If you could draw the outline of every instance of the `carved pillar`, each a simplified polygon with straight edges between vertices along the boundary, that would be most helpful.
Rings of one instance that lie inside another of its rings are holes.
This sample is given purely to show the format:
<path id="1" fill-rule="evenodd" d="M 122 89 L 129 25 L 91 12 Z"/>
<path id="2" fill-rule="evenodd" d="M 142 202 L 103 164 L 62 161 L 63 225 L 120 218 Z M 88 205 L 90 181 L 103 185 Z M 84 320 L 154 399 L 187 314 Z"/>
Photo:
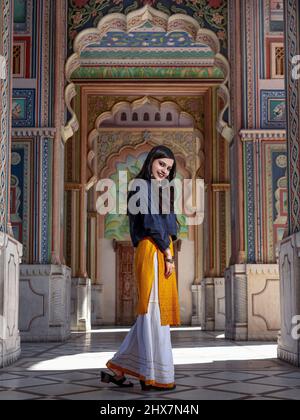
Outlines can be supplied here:
<path id="1" fill-rule="evenodd" d="M 15 130 L 16 137 L 21 136 L 22 140 L 32 137 L 34 149 L 38 151 L 37 158 L 30 161 L 36 178 L 30 181 L 39 186 L 33 194 L 34 206 L 30 206 L 31 218 L 34 222 L 31 232 L 32 238 L 27 245 L 32 247 L 32 251 L 21 268 L 20 279 L 20 329 L 22 339 L 28 341 L 62 341 L 70 336 L 70 315 L 71 285 L 69 268 L 65 266 L 63 251 L 64 175 L 64 151 L 65 147 L 61 134 L 61 128 L 64 124 L 64 66 L 66 55 L 66 21 L 67 1 L 42 2 L 38 0 L 35 5 L 36 26 L 37 30 L 34 34 L 36 43 L 40 49 L 40 53 L 35 56 L 35 65 L 42 70 L 38 73 L 41 83 L 36 85 L 36 103 L 39 108 L 36 119 L 36 127 L 26 127 L 22 130 Z M 25 79 L 15 80 L 19 87 L 26 83 Z M 29 200 L 28 192 L 24 190 L 22 200 Z"/>
<path id="2" fill-rule="evenodd" d="M 232 218 L 231 223 L 232 251 L 230 264 L 236 264 L 243 263 L 245 258 L 244 227 L 244 217 L 243 208 L 244 194 L 243 185 L 244 181 L 243 176 L 243 167 L 242 144 L 239 136 L 239 132 L 242 127 L 242 116 L 243 110 L 241 105 L 243 101 L 242 95 L 243 91 L 243 86 L 242 82 L 243 72 L 242 59 L 243 55 L 242 48 L 242 33 L 245 29 L 244 21 L 242 21 L 241 0 L 229 0 L 229 27 L 230 47 L 229 51 L 231 67 L 230 81 L 231 121 L 231 126 L 233 127 L 234 137 L 230 145 L 230 172 L 232 199 Z"/>
<path id="3" fill-rule="evenodd" d="M 2 33 L 0 39 L 0 368 L 13 362 L 20 356 L 20 340 L 18 320 L 19 300 L 19 265 L 21 261 L 22 251 L 22 245 L 12 237 L 12 232 L 10 222 L 10 210 L 9 206 L 10 200 L 10 170 L 11 148 L 11 108 L 12 86 L 12 44 L 13 22 L 13 2 L 10 0 L 0 0 L 0 27 Z"/>
<path id="4" fill-rule="evenodd" d="M 256 339 L 265 339 L 276 340 L 279 315 L 279 302 L 275 297 L 279 295 L 278 269 L 274 252 L 276 211 L 273 202 L 276 194 L 272 186 L 276 176 L 272 161 L 276 151 L 285 154 L 284 129 L 277 121 L 268 127 L 275 127 L 269 130 L 263 116 L 262 103 L 257 101 L 266 83 L 271 83 L 271 75 L 265 74 L 255 64 L 259 58 L 258 45 L 266 45 L 266 34 L 270 34 L 269 20 L 265 20 L 265 31 L 262 30 L 262 17 L 269 12 L 270 2 L 229 0 L 229 26 L 231 77 L 230 83 L 231 105 L 231 122 L 235 135 L 230 145 L 231 195 L 231 228 L 232 255 L 225 275 L 226 307 L 226 338 L 239 340 Z M 284 89 L 283 79 L 272 80 L 276 89 Z M 272 311 L 264 311 L 271 299 L 273 299 Z"/>
<path id="5" fill-rule="evenodd" d="M 206 193 L 205 214 L 205 234 L 203 235 L 204 253 L 206 260 L 205 268 L 203 274 L 201 285 L 200 299 L 201 303 L 201 325 L 203 329 L 210 330 L 221 330 L 225 328 L 225 319 L 222 307 L 224 304 L 224 270 L 228 262 L 228 256 L 230 244 L 226 239 L 230 229 L 230 222 L 228 223 L 230 212 L 227 205 L 230 186 L 228 179 L 228 151 L 229 147 L 227 142 L 216 130 L 217 124 L 214 120 L 209 126 L 208 122 L 206 136 L 211 140 L 206 144 L 205 163 L 205 180 L 207 187 Z M 210 104 L 210 108 L 219 112 L 223 105 L 223 101 L 218 98 L 217 91 L 213 88 L 209 95 Z"/>
<path id="6" fill-rule="evenodd" d="M 285 5 L 286 60 L 286 77 L 287 95 L 288 125 L 287 129 L 288 135 L 288 156 L 289 168 L 288 172 L 289 221 L 289 232 L 290 236 L 281 242 L 279 252 L 280 280 L 281 316 L 281 332 L 278 344 L 278 357 L 296 366 L 300 366 L 300 339 L 299 334 L 293 334 L 293 329 L 298 321 L 294 318 L 300 315 L 300 197 L 300 171 L 299 167 L 300 157 L 300 125 L 299 121 L 300 109 L 300 91 L 299 76 L 294 74 L 292 61 L 294 56 L 300 55 L 299 31 L 300 19 L 300 6 L 298 1 L 286 0 Z"/>

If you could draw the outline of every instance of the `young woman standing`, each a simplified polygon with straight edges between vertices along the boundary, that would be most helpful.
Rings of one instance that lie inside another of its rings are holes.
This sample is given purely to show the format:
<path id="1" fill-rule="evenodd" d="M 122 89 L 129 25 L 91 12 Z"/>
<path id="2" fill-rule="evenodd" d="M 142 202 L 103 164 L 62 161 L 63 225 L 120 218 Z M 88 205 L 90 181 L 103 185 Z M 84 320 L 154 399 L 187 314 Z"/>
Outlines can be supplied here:
<path id="1" fill-rule="evenodd" d="M 154 390 L 175 389 L 174 369 L 170 333 L 170 325 L 180 325 L 180 320 L 175 267 L 173 242 L 177 237 L 177 222 L 174 210 L 174 195 L 170 194 L 170 188 L 167 181 L 171 182 L 176 176 L 176 162 L 173 152 L 165 146 L 156 146 L 149 153 L 140 172 L 132 182 L 131 190 L 128 195 L 128 210 L 131 240 L 135 248 L 134 267 L 136 276 L 138 291 L 137 320 L 125 338 L 120 348 L 113 358 L 107 362 L 107 366 L 115 375 L 101 371 L 101 380 L 106 383 L 111 382 L 123 387 L 134 386 L 124 375 L 130 375 L 139 379 L 143 390 Z M 152 184 L 163 194 L 164 183 L 169 190 L 167 196 L 171 197 L 169 214 L 162 213 L 160 202 L 153 194 Z M 143 210 L 134 215 L 130 210 L 130 201 L 135 193 L 134 189 L 137 184 L 139 188 L 139 204 Z"/>

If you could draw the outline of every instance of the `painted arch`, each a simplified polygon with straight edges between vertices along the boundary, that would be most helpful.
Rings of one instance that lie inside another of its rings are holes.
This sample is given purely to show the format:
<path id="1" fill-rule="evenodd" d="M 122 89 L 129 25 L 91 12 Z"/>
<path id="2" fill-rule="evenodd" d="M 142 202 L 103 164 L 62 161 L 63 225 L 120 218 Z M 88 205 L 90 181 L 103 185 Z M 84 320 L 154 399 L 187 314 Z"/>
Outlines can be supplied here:
<path id="1" fill-rule="evenodd" d="M 66 77 L 69 83 L 65 91 L 65 99 L 71 118 L 62 130 L 62 136 L 65 141 L 72 136 L 79 126 L 76 115 L 71 105 L 72 100 L 76 94 L 75 83 L 80 80 L 119 79 L 177 79 L 196 80 L 206 82 L 213 82 L 219 86 L 218 93 L 224 105 L 218 117 L 217 129 L 229 142 L 232 137 L 232 131 L 223 117 L 229 105 L 229 94 L 227 86 L 229 74 L 229 65 L 227 60 L 220 52 L 220 43 L 218 37 L 210 30 L 202 28 L 194 18 L 183 14 L 175 14 L 170 16 L 147 5 L 142 8 L 127 14 L 115 13 L 107 15 L 100 20 L 97 27 L 83 30 L 75 38 L 73 48 L 74 52 L 67 61 L 65 69 Z"/>

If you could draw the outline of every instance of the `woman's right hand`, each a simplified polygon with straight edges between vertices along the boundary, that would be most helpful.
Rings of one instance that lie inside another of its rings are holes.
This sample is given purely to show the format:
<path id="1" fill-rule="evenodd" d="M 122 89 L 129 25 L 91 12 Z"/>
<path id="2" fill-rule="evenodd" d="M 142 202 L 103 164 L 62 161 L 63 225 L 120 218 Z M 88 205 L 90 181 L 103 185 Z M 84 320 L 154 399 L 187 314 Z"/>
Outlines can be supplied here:
<path id="1" fill-rule="evenodd" d="M 165 261 L 165 276 L 168 277 L 171 275 L 175 268 L 175 264 L 173 263 L 172 263 Z"/>

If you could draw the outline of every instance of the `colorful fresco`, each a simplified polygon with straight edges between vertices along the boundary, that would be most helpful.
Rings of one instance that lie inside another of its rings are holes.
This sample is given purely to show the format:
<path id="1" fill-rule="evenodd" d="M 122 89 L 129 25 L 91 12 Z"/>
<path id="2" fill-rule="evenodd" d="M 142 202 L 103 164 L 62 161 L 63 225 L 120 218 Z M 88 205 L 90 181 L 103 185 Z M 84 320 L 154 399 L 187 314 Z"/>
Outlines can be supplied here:
<path id="1" fill-rule="evenodd" d="M 15 238 L 23 244 L 23 257 L 22 261 L 25 263 L 46 263 L 49 261 L 51 244 L 50 225 L 52 209 L 51 199 L 52 191 L 51 183 L 52 179 L 51 175 L 52 171 L 52 140 L 47 138 L 33 137 L 15 140 L 12 145 L 11 188 L 11 200 L 10 204 L 11 212 L 11 221 Z M 37 174 L 37 167 L 41 171 Z"/>
<path id="2" fill-rule="evenodd" d="M 80 52 L 80 67 L 72 72 L 71 79 L 118 78 L 200 78 L 225 79 L 224 71 L 215 65 L 215 54 L 210 47 L 200 42 L 194 41 L 191 35 L 179 31 L 170 33 L 162 32 L 133 32 L 127 33 L 115 31 L 106 34 L 98 43 L 89 45 Z"/>
<path id="3" fill-rule="evenodd" d="M 246 210 L 247 260 L 250 264 L 256 262 L 263 263 L 276 263 L 276 245 L 282 238 L 287 225 L 287 154 L 285 142 L 278 142 L 263 140 L 256 144 L 249 141 L 245 142 L 244 147 L 245 171 Z"/>
<path id="4" fill-rule="evenodd" d="M 14 143 L 12 149 L 11 169 L 12 173 L 11 180 L 11 200 L 10 204 L 11 216 L 11 220 L 14 236 L 19 242 L 23 244 L 23 261 L 25 262 L 30 260 L 29 254 L 30 252 L 30 234 L 32 231 L 32 219 L 30 215 L 30 210 L 32 207 L 32 186 L 33 176 L 31 164 L 33 157 L 33 150 L 32 141 L 28 140 L 18 144 Z"/>
<path id="5" fill-rule="evenodd" d="M 69 50 L 72 51 L 72 42 L 78 33 L 84 29 L 97 26 L 98 23 L 102 16 L 116 12 L 125 14 L 138 9 L 147 4 L 167 14 L 182 13 L 191 16 L 196 19 L 201 27 L 207 28 L 215 32 L 221 43 L 222 47 L 222 52 L 225 53 L 227 49 L 227 0 L 192 0 L 188 1 L 182 0 L 123 0 L 69 0 L 68 21 Z"/>
<path id="6" fill-rule="evenodd" d="M 192 68 L 170 67 L 121 67 L 113 67 L 109 66 L 105 67 L 100 67 L 80 67 L 72 73 L 72 80 L 77 79 L 119 79 L 117 78 L 126 79 L 148 79 L 146 78 L 162 79 L 224 79 L 224 74 L 219 68 L 202 68 L 196 67 Z"/>

